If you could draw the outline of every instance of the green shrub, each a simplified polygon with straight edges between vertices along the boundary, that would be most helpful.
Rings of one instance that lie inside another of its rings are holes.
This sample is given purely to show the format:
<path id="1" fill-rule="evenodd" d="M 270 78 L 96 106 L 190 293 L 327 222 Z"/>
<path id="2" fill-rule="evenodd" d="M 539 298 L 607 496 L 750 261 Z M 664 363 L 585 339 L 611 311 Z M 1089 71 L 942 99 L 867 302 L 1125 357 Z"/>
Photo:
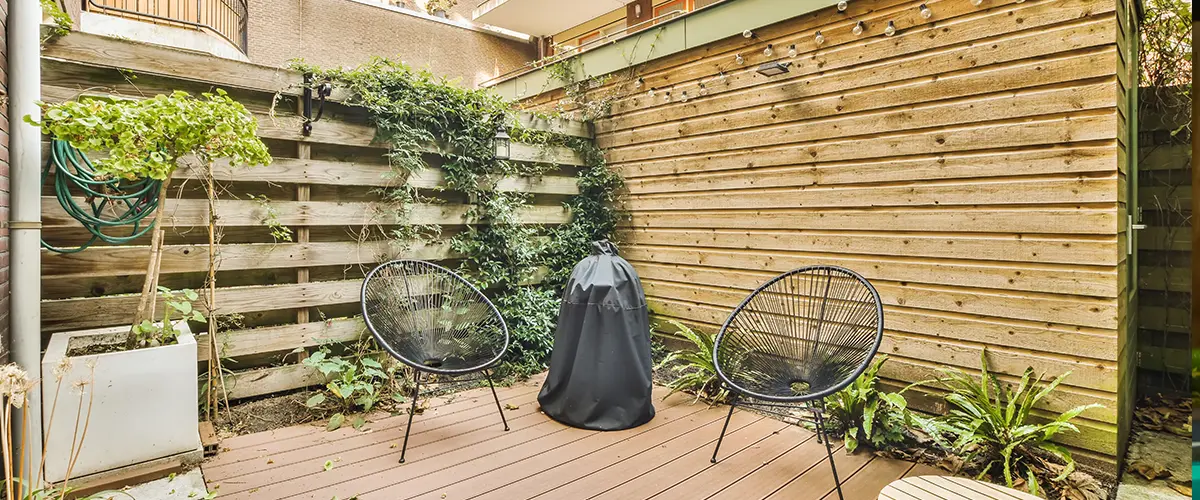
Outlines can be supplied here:
<path id="1" fill-rule="evenodd" d="M 1077 427 L 1069 422 L 1085 411 L 1102 405 L 1095 404 L 1076 407 L 1048 421 L 1040 422 L 1032 414 L 1032 409 L 1070 374 L 1064 374 L 1043 385 L 1041 375 L 1034 379 L 1033 368 L 1027 368 L 1015 389 L 997 379 L 987 368 L 986 349 L 981 355 L 981 374 L 979 378 L 954 369 L 942 369 L 943 378 L 938 380 L 949 392 L 944 400 L 952 407 L 946 416 L 929 419 L 914 418 L 922 427 L 941 444 L 962 455 L 964 464 L 979 464 L 979 478 L 989 474 L 1002 476 L 1007 486 L 1012 487 L 1017 478 L 1026 479 L 1030 493 L 1036 494 L 1041 489 L 1037 477 L 1046 470 L 1041 464 L 1044 457 L 1053 457 L 1065 463 L 1061 473 L 1050 480 L 1055 482 L 1062 481 L 1074 471 L 1075 463 L 1068 450 L 1050 441 L 1062 431 L 1079 432 Z M 952 436 L 953 442 L 944 441 L 944 436 Z"/>
<path id="2" fill-rule="evenodd" d="M 873 449 L 884 449 L 906 441 L 906 430 L 912 423 L 905 399 L 902 394 L 908 388 L 896 393 L 884 393 L 877 390 L 878 374 L 879 369 L 889 358 L 882 354 L 863 374 L 847 387 L 825 400 L 828 418 L 825 422 L 825 430 L 830 434 L 844 436 L 846 450 L 853 453 L 861 443 L 868 443 Z"/>
<path id="3" fill-rule="evenodd" d="M 334 412 L 327 425 L 327 429 L 331 431 L 341 427 L 346 420 L 346 414 L 371 411 L 392 387 L 391 383 L 394 379 L 395 365 L 386 368 L 376 359 L 370 356 L 367 351 L 378 351 L 365 346 L 375 346 L 371 340 L 360 345 L 356 352 L 349 356 L 336 356 L 326 344 L 303 360 L 303 364 L 317 370 L 329 380 L 325 386 L 325 392 L 315 394 L 306 401 L 305 405 L 310 408 L 322 408 Z M 351 424 L 358 430 L 364 425 L 365 419 L 360 415 L 351 419 Z M 392 391 L 392 396 L 396 402 L 403 402 L 405 398 L 397 392 Z M 304 351 L 302 347 L 294 352 Z"/>
<path id="4" fill-rule="evenodd" d="M 504 359 L 506 374 L 523 377 L 538 373 L 545 369 L 553 344 L 559 310 L 560 299 L 554 290 L 531 287 L 517 287 L 497 299 L 496 304 L 509 328 L 510 344 Z"/>
<path id="5" fill-rule="evenodd" d="M 690 341 L 694 349 L 690 349 L 670 352 L 655 368 L 657 370 L 668 366 L 676 376 L 665 385 L 671 390 L 667 397 L 679 391 L 691 392 L 696 395 L 695 401 L 704 400 L 712 404 L 725 402 L 729 396 L 729 391 L 721 384 L 713 357 L 714 345 L 714 336 L 697 332 L 672 318 L 666 321 L 676 328 L 681 336 Z"/>

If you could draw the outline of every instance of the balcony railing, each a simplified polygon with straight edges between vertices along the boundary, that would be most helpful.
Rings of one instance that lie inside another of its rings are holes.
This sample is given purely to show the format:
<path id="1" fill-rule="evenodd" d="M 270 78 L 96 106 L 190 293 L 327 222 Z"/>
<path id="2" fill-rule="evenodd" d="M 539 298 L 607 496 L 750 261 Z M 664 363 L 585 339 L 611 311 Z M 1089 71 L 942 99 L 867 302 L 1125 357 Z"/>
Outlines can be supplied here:
<path id="1" fill-rule="evenodd" d="M 246 54 L 247 48 L 247 0 L 87 0 L 88 10 L 151 23 L 199 30 L 209 32 L 221 37 Z"/>

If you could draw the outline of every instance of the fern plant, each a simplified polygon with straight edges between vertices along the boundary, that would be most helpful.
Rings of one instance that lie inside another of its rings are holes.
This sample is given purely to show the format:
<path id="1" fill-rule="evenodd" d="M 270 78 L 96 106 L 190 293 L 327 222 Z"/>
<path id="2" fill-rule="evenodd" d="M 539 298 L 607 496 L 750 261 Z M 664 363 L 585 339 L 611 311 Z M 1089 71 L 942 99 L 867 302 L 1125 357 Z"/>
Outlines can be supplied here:
<path id="1" fill-rule="evenodd" d="M 1037 480 L 1038 472 L 1049 469 L 1042 466 L 1045 457 L 1054 457 L 1064 463 L 1059 475 L 1052 478 L 1053 482 L 1063 481 L 1075 470 L 1075 463 L 1070 452 L 1052 441 L 1061 431 L 1080 432 L 1071 421 L 1085 411 L 1102 406 L 1097 404 L 1078 406 L 1046 422 L 1033 416 L 1033 409 L 1038 403 L 1057 388 L 1070 373 L 1064 374 L 1044 385 L 1042 375 L 1035 378 L 1033 368 L 1027 368 L 1015 390 L 989 372 L 986 349 L 981 355 L 981 374 L 978 378 L 955 369 L 941 369 L 943 377 L 937 381 L 951 392 L 944 398 L 952 408 L 946 416 L 930 419 L 914 418 L 922 428 L 941 444 L 962 455 L 964 463 L 978 462 L 981 466 L 977 479 L 999 470 L 1009 488 L 1019 478 L 1026 480 L 1029 492 L 1036 495 L 1041 488 Z M 944 436 L 953 437 L 951 442 L 944 441 Z"/>
<path id="2" fill-rule="evenodd" d="M 895 393 L 880 392 L 877 387 L 879 370 L 889 357 L 881 355 L 864 373 L 848 386 L 825 400 L 828 418 L 825 422 L 825 431 L 831 434 L 844 436 L 846 450 L 853 453 L 861 443 L 865 442 L 875 449 L 884 449 L 906 441 L 905 431 L 912 423 L 906 400 L 902 394 L 913 385 Z"/>
<path id="3" fill-rule="evenodd" d="M 671 371 L 677 375 L 665 385 L 672 390 L 666 397 L 680 391 L 692 392 L 696 396 L 694 402 L 702 399 L 711 404 L 725 402 L 729 395 L 729 390 L 723 387 L 718 376 L 713 356 L 714 348 L 714 336 L 696 332 L 676 320 L 668 319 L 667 322 L 676 328 L 679 334 L 691 343 L 694 348 L 670 352 L 655 368 L 657 370 L 671 365 Z"/>

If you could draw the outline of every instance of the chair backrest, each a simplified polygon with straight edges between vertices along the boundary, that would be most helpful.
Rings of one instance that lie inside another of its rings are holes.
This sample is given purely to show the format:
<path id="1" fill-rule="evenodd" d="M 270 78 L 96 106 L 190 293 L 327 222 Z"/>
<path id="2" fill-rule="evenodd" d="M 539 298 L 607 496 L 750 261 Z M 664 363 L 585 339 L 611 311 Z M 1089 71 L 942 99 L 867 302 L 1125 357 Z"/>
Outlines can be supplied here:
<path id="1" fill-rule="evenodd" d="M 361 301 L 364 320 L 369 330 L 382 347 L 402 362 L 424 371 L 449 374 L 476 371 L 489 366 L 498 361 L 508 347 L 509 337 L 505 322 L 493 304 L 475 287 L 462 277 L 448 269 L 428 262 L 412 260 L 398 260 L 379 265 L 367 275 L 362 286 Z"/>
<path id="2" fill-rule="evenodd" d="M 736 393 L 770 401 L 787 402 L 810 401 L 825 397 L 847 386 L 865 370 L 878 350 L 883 334 L 883 311 L 878 293 L 868 281 L 855 272 L 837 266 L 810 266 L 785 273 L 769 281 L 754 291 L 736 308 L 723 325 L 715 341 L 714 356 L 719 377 Z"/>

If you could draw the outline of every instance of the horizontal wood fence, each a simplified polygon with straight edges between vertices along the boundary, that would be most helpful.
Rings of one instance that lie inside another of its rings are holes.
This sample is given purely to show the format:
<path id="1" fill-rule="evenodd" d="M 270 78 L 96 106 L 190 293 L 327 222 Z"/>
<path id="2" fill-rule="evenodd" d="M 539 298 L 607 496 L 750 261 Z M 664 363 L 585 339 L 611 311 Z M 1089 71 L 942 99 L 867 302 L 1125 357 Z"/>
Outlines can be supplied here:
<path id="1" fill-rule="evenodd" d="M 469 202 L 464 194 L 446 190 L 439 151 L 431 146 L 424 156 L 430 168 L 402 179 L 395 176 L 363 110 L 330 103 L 309 137 L 301 134 L 302 118 L 295 113 L 302 77 L 297 73 L 133 42 L 75 33 L 53 41 L 43 53 L 43 98 L 51 102 L 87 94 L 117 94 L 135 98 L 178 90 L 197 92 L 223 87 L 257 117 L 260 133 L 276 160 L 269 166 L 249 169 L 217 164 L 215 177 L 222 193 L 217 205 L 222 238 L 218 258 L 216 312 L 223 327 L 216 337 L 200 332 L 200 363 L 209 361 L 208 343 L 215 341 L 226 368 L 235 370 L 225 377 L 231 399 L 257 396 L 322 383 L 319 374 L 299 363 L 294 348 L 360 339 L 365 329 L 358 315 L 361 278 L 374 264 L 398 257 L 456 262 L 447 240 L 466 225 L 480 222 L 468 218 Z M 127 246 L 95 246 L 73 255 L 43 251 L 43 334 L 127 324 L 132 318 L 148 260 L 148 236 Z M 162 286 L 201 289 L 208 269 L 207 201 L 196 171 L 178 170 L 167 201 L 166 242 L 162 263 Z M 519 216 L 525 224 L 554 225 L 570 220 L 562 201 L 578 192 L 575 175 L 583 160 L 567 148 L 545 148 L 513 143 L 513 160 L 558 165 L 543 176 L 494 179 L 498 190 L 531 193 L 534 201 Z M 47 191 L 43 199 L 44 238 L 54 245 L 78 245 L 88 236 Z M 444 239 L 429 243 L 397 244 L 381 234 L 404 224 L 441 224 Z M 405 183 L 442 202 L 411 204 L 402 216 L 377 190 Z M 522 115 L 524 125 L 561 134 L 590 138 L 590 128 L 580 122 L 546 121 Z M 263 222 L 270 217 L 294 230 L 294 242 L 274 242 Z M 277 91 L 283 94 L 272 111 Z"/>
<path id="2" fill-rule="evenodd" d="M 864 274 L 879 290 L 885 302 L 886 335 L 881 352 L 892 356 L 881 373 L 894 384 L 927 379 L 946 366 L 978 371 L 981 350 L 987 348 L 992 366 L 1011 383 L 1030 365 L 1045 376 L 1073 373 L 1044 403 L 1042 417 L 1088 402 L 1105 405 L 1084 413 L 1079 434 L 1062 438 L 1087 457 L 1110 462 L 1118 452 L 1121 379 L 1118 375 L 1125 285 L 1124 160 L 1117 145 L 1125 113 L 1118 110 L 1119 82 L 1129 82 L 1128 56 L 1119 52 L 1118 2 L 1087 0 L 997 0 L 983 3 L 936 0 L 852 1 L 844 14 L 832 7 L 755 30 L 756 39 L 733 37 L 623 71 L 592 93 L 615 92 L 611 116 L 596 121 L 596 144 L 608 150 L 610 164 L 626 176 L 632 220 L 623 233 L 623 254 L 637 268 L 656 316 L 676 318 L 713 333 L 749 291 L 782 271 L 813 264 L 843 265 Z M 524 101 L 531 109 L 572 108 L 560 90 Z M 781 58 L 795 62 L 788 73 L 768 78 L 755 72 L 760 63 Z M 855 37 L 850 28 L 861 19 L 868 33 Z M 800 55 L 789 60 L 779 48 L 794 45 Z M 890 20 L 899 29 L 893 37 L 880 34 Z M 922 2 L 934 13 L 929 20 L 920 16 Z M 762 55 L 767 43 L 777 47 L 773 58 Z"/>

